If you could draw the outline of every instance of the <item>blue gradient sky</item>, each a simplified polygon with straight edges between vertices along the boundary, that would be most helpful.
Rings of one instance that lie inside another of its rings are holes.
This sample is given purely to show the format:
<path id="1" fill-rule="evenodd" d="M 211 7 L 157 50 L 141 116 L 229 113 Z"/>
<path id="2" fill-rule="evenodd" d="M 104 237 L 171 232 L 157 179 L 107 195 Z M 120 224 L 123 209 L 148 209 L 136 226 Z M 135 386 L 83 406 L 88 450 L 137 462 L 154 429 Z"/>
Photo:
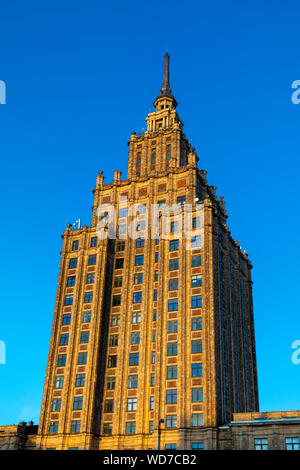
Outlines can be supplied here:
<path id="1" fill-rule="evenodd" d="M 0 340 L 5 341 L 7 349 L 7 365 L 0 365 L 0 424 L 16 423 L 22 419 L 38 421 L 52 320 L 61 245 L 60 236 L 68 222 L 80 218 L 85 225 L 91 221 L 92 194 L 97 172 L 102 169 L 108 183 L 115 169 L 121 170 L 125 179 L 127 166 L 127 141 L 132 130 L 142 131 L 144 120 L 161 86 L 163 55 L 167 49 L 171 57 L 171 88 L 178 102 L 178 111 L 185 124 L 184 131 L 198 152 L 200 168 L 206 169 L 209 183 L 218 186 L 217 193 L 225 198 L 229 215 L 228 224 L 233 235 L 248 253 L 253 263 L 254 301 L 260 404 L 261 410 L 300 409 L 300 366 L 291 363 L 291 343 L 300 337 L 299 304 L 299 250 L 297 244 L 299 229 L 299 139 L 300 107 L 291 103 L 291 83 L 300 78 L 299 47 L 299 1 L 262 0 L 215 2 L 189 1 L 115 1 L 110 5 L 97 1 L 15 1 L 1 3 L 0 28 L 0 79 L 7 83 L 7 104 L 0 107 L 1 270 L 0 274 L 1 298 Z"/>

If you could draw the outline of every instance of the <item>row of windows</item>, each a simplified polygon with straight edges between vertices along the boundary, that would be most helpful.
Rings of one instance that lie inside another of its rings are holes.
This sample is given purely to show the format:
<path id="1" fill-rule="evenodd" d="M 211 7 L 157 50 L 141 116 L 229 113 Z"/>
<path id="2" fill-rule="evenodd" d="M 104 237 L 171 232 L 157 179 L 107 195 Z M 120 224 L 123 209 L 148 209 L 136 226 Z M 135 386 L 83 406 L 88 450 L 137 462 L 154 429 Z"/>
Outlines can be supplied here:
<path id="1" fill-rule="evenodd" d="M 191 287 L 198 287 L 202 285 L 202 276 L 200 275 L 193 275 L 191 278 Z M 178 278 L 174 278 L 169 280 L 169 290 L 178 290 L 179 281 Z M 134 276 L 133 281 L 135 285 L 144 283 L 143 282 L 143 273 L 135 273 Z M 123 283 L 123 277 L 121 276 L 116 276 L 114 280 L 113 288 L 114 287 L 122 287 Z M 158 281 L 158 271 L 155 271 L 154 276 L 154 281 Z M 74 284 L 75 282 L 75 275 L 74 277 Z"/>
<path id="2" fill-rule="evenodd" d="M 191 296 L 191 308 L 198 308 L 202 307 L 202 297 L 201 295 Z M 169 299 L 168 302 L 168 311 L 178 311 L 178 299 Z M 133 304 L 140 303 L 142 302 L 142 292 L 140 291 L 138 292 L 134 292 L 133 295 L 132 300 Z M 122 295 L 120 294 L 116 294 L 118 295 L 113 295 L 112 302 L 112 306 L 119 306 L 121 305 Z M 154 295 L 154 300 L 157 300 L 157 291 L 155 288 L 154 292 L 153 297 Z M 65 297 L 69 297 L 71 296 L 67 296 Z"/>
<path id="3" fill-rule="evenodd" d="M 193 257 L 192 255 L 191 263 L 192 267 L 194 267 L 201 266 L 202 262 L 201 261 L 201 255 L 194 255 Z M 169 269 L 170 271 L 179 269 L 179 259 L 173 259 L 169 260 Z M 115 262 L 115 269 L 122 269 L 124 266 L 124 258 L 117 258 Z M 135 265 L 139 266 L 144 264 L 144 255 L 137 255 L 135 258 Z M 155 261 L 157 264 L 159 257 L 159 253 L 155 251 Z"/>
<path id="4" fill-rule="evenodd" d="M 202 318 L 200 317 L 196 317 L 191 319 L 191 330 L 193 331 L 202 329 Z M 135 324 L 137 323 L 141 323 L 141 312 L 133 312 L 132 315 L 131 319 L 131 323 Z M 120 314 L 115 314 L 111 316 L 111 326 L 119 326 L 120 324 L 120 318 L 121 318 Z M 177 332 L 178 330 L 175 331 L 175 325 L 177 325 L 176 329 L 178 326 L 177 320 L 173 320 L 175 321 L 169 321 L 168 324 L 168 332 L 171 333 Z M 153 321 L 156 321 L 157 314 L 155 309 L 153 316 Z M 173 324 L 174 326 L 171 325 Z"/>
<path id="5" fill-rule="evenodd" d="M 173 356 L 178 354 L 178 346 L 177 342 L 173 342 L 171 343 L 167 343 L 167 356 Z M 130 353 L 129 358 L 129 365 L 139 365 L 139 353 Z M 117 355 L 109 355 L 108 358 L 108 368 L 112 368 L 117 367 Z M 155 363 L 155 353 L 153 350 L 152 355 L 152 363 Z"/>
<path id="6" fill-rule="evenodd" d="M 81 322 L 83 323 L 87 323 L 91 321 L 91 311 L 85 311 L 82 313 Z M 71 323 L 71 314 L 67 313 L 65 314 L 63 314 L 62 321 L 62 325 L 70 325 Z"/>
<path id="7" fill-rule="evenodd" d="M 203 402 L 203 388 L 192 388 L 192 403 L 196 403 Z M 166 390 L 166 404 L 177 404 L 177 389 Z M 135 397 L 133 398 L 128 398 L 127 400 L 126 411 L 137 411 L 137 398 Z M 104 403 L 104 413 L 114 413 L 114 399 L 107 399 Z M 150 397 L 149 409 L 152 410 L 154 409 L 154 396 Z M 74 406 L 78 406 L 80 402 L 82 407 L 82 401 L 76 399 L 81 397 L 74 397 Z M 75 399 L 77 400 L 75 405 Z M 80 408 L 75 408 L 78 409 Z"/>
<path id="8" fill-rule="evenodd" d="M 177 427 L 177 415 L 167 415 L 165 421 L 166 428 L 172 428 Z M 203 414 L 192 414 L 192 426 L 195 427 L 203 426 Z M 126 422 L 125 427 L 125 434 L 136 434 L 136 421 L 129 421 L 131 422 Z M 113 428 L 111 423 L 103 423 L 103 435 L 112 435 Z M 204 449 L 204 443 L 192 443 L 192 449 Z M 166 444 L 165 449 L 176 449 L 176 444 Z M 149 421 L 149 432 L 153 432 L 153 421 Z M 193 444 L 198 444 L 198 446 L 193 447 Z"/>
<path id="9" fill-rule="evenodd" d="M 96 264 L 97 256 L 98 255 L 93 254 L 88 257 L 88 264 L 89 266 L 94 265 Z M 73 269 L 77 267 L 78 258 L 71 258 L 69 261 L 69 269 Z"/>
<path id="10" fill-rule="evenodd" d="M 285 449 L 288 450 L 300 450 L 300 441 L 299 437 L 286 437 L 285 440 Z M 254 446 L 255 450 L 268 450 L 268 439 L 266 438 L 255 438 L 254 441 Z"/>
<path id="11" fill-rule="evenodd" d="M 60 337 L 59 345 L 68 345 L 69 341 L 69 334 L 67 333 L 63 333 L 65 334 L 61 334 Z M 88 343 L 89 341 L 89 332 L 87 331 L 85 331 L 80 333 L 80 343 Z"/>
<path id="12" fill-rule="evenodd" d="M 73 240 L 72 247 L 72 251 L 77 251 L 79 247 L 79 240 L 75 240 L 74 242 Z M 90 247 L 97 247 L 97 237 L 92 237 L 90 241 Z"/>

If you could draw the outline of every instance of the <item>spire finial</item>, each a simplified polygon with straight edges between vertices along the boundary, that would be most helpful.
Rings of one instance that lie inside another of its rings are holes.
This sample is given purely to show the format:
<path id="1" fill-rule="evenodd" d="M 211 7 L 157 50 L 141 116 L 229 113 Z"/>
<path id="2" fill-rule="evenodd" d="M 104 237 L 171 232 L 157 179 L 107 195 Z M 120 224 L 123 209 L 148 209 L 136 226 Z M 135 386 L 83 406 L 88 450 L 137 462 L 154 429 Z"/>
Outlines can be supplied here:
<path id="1" fill-rule="evenodd" d="M 169 55 L 167 52 L 164 57 L 164 70 L 163 77 L 162 90 L 160 91 L 166 91 L 164 90 L 171 92 L 170 88 L 169 77 Z"/>
<path id="2" fill-rule="evenodd" d="M 163 78 L 162 87 L 159 94 L 156 99 L 154 103 L 154 107 L 156 102 L 158 98 L 168 97 L 173 99 L 174 103 L 173 103 L 176 108 L 177 104 L 177 103 L 174 97 L 170 88 L 169 69 L 169 65 L 170 57 L 168 53 L 167 52 L 164 56 L 164 67 Z"/>

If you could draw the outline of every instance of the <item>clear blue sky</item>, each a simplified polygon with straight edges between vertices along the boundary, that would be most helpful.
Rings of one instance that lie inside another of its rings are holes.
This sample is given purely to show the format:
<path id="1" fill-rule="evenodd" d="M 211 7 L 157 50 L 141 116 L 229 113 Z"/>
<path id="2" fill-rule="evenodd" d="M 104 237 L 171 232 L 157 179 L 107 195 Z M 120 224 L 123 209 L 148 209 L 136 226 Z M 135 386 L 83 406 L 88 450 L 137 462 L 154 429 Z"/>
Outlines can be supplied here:
<path id="1" fill-rule="evenodd" d="M 171 58 L 171 88 L 178 102 L 178 111 L 185 124 L 184 131 L 198 152 L 199 167 L 207 170 L 209 183 L 217 186 L 217 193 L 225 198 L 229 215 L 228 224 L 233 235 L 248 253 L 253 263 L 254 301 L 260 404 L 261 410 L 300 409 L 300 365 L 293 365 L 291 343 L 300 337 L 299 304 L 299 179 L 300 107 L 291 103 L 291 83 L 300 78 L 299 45 L 299 2 L 276 0 L 226 1 L 116 1 L 112 3 L 95 1 L 13 1 L 1 3 L 0 28 L 0 79 L 7 83 L 7 105 L 0 105 L 1 205 L 1 307 L 0 340 L 5 341 L 7 349 L 7 365 L 0 365 L 0 424 L 16 423 L 22 419 L 38 421 L 52 320 L 61 247 L 61 234 L 69 221 L 73 222 L 80 217 L 84 224 L 90 224 L 93 189 L 97 172 L 103 169 L 107 183 L 112 180 L 113 170 L 120 169 L 125 179 L 127 164 L 127 141 L 132 130 L 142 131 L 144 120 L 161 86 L 163 56 L 167 49 Z"/>

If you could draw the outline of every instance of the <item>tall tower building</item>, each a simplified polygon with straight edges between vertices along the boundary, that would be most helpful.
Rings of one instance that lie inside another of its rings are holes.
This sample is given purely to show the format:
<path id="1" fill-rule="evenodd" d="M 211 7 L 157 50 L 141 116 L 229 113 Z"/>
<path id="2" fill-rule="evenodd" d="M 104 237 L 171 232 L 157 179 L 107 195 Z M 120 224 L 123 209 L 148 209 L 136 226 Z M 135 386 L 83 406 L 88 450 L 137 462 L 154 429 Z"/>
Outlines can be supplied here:
<path id="1" fill-rule="evenodd" d="M 39 428 L 36 443 L 37 447 L 61 449 L 157 449 L 159 429 L 161 448 L 192 449 L 205 442 L 205 448 L 215 448 L 220 425 L 230 421 L 233 413 L 258 411 L 258 396 L 252 298 L 251 263 L 226 226 L 227 215 L 223 198 L 216 195 L 216 188 L 207 184 L 206 171 L 198 169 L 196 152 L 183 132 L 183 123 L 177 113 L 177 103 L 170 88 L 169 73 L 169 57 L 165 54 L 162 88 L 154 102 L 155 110 L 146 116 L 147 130 L 141 135 L 133 132 L 128 143 L 129 150 L 127 179 L 121 179 L 121 171 L 115 171 L 113 182 L 104 184 L 102 171 L 97 176 L 91 225 L 74 229 L 69 225 L 64 233 L 53 322 Z"/>

